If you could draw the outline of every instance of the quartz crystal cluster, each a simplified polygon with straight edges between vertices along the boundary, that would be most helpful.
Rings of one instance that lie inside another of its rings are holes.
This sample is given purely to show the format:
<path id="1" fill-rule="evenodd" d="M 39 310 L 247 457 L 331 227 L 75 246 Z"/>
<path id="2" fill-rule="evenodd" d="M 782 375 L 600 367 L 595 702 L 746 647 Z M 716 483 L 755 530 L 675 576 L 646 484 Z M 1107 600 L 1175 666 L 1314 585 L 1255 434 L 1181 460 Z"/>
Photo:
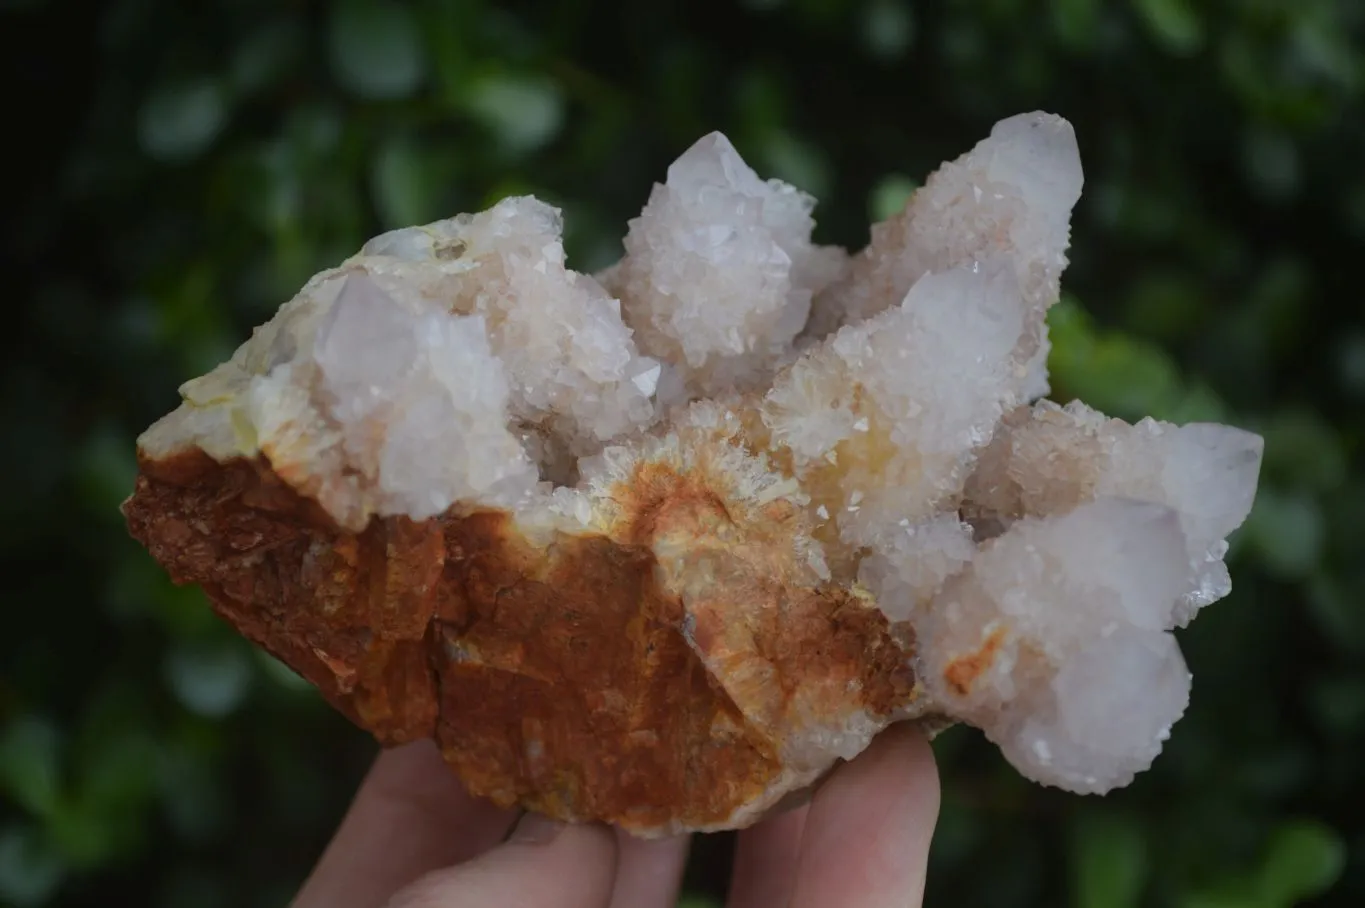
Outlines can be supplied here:
<path id="1" fill-rule="evenodd" d="M 812 242 L 814 200 L 786 183 L 759 178 L 722 134 L 705 136 L 672 165 L 624 236 L 624 258 L 596 277 L 567 267 L 557 210 L 531 197 L 507 198 L 487 211 L 384 234 L 312 280 L 222 366 L 182 387 L 183 403 L 139 439 L 139 481 L 124 510 L 131 530 L 178 582 L 202 584 L 221 615 L 318 686 L 332 703 L 387 744 L 432 737 L 473 792 L 573 820 L 602 819 L 644 835 L 743 826 L 808 786 L 895 721 L 978 726 L 1028 778 L 1078 792 L 1101 793 L 1127 783 L 1154 760 L 1186 706 L 1191 679 L 1172 632 L 1229 590 L 1224 540 L 1248 515 L 1258 478 L 1261 439 L 1234 427 L 1111 420 L 1081 404 L 1048 402 L 1046 311 L 1057 298 L 1083 173 L 1072 126 L 1056 116 L 1029 113 L 1000 122 L 976 148 L 938 170 L 856 255 Z"/>

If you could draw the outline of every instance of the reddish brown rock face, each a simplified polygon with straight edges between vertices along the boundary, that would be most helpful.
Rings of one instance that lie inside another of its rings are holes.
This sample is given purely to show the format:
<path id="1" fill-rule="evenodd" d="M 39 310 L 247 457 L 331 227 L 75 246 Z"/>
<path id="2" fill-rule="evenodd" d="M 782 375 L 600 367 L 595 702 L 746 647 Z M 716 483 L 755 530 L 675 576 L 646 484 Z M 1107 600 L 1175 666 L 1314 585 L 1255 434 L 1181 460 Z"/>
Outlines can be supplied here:
<path id="1" fill-rule="evenodd" d="M 471 791 L 506 805 L 516 804 L 570 820 L 606 820 L 640 832 L 723 827 L 748 821 L 798 779 L 814 778 L 819 769 L 792 767 L 791 741 L 856 713 L 880 725 L 916 698 L 907 658 L 878 610 L 844 590 L 793 586 L 772 550 L 727 520 L 720 500 L 686 478 L 664 472 L 638 477 L 614 536 L 559 534 L 550 545 L 536 546 L 519 534 L 503 512 L 480 512 L 416 522 L 406 518 L 375 519 L 360 534 L 344 531 L 312 502 L 291 490 L 261 462 L 240 460 L 221 465 L 197 452 L 143 463 L 134 494 L 124 508 L 130 530 L 179 583 L 200 583 L 221 616 L 312 682 L 333 705 L 387 746 L 432 736 Z M 779 501 L 764 516 L 765 525 L 782 525 Z"/>

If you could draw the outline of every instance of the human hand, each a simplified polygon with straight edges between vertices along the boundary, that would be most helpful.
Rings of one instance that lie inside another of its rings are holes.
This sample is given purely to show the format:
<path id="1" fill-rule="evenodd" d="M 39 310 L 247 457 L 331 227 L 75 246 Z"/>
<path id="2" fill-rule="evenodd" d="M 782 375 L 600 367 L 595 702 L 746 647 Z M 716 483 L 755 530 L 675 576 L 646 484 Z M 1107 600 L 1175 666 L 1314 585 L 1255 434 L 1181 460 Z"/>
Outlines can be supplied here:
<path id="1" fill-rule="evenodd" d="M 670 908 L 674 906 L 688 847 L 688 836 L 645 842 L 599 825 L 561 825 L 529 813 L 513 826 L 517 816 L 468 795 L 429 741 L 382 753 L 364 782 L 340 827 L 292 908 L 442 908 L 500 906 L 536 908 Z M 931 750 L 920 732 L 906 725 L 888 730 L 860 757 L 835 771 L 806 805 L 772 817 L 740 833 L 727 908 L 915 906 L 921 904 L 929 844 L 939 805 L 938 779 Z"/>

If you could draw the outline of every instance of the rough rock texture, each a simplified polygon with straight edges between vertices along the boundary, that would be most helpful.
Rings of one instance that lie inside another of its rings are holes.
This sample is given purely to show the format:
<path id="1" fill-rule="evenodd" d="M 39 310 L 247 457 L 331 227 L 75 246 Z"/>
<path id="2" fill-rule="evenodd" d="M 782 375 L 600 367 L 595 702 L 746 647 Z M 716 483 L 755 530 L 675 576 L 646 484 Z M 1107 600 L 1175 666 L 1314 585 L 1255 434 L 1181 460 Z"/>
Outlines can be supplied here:
<path id="1" fill-rule="evenodd" d="M 182 387 L 183 404 L 139 439 L 140 478 L 125 510 L 130 529 L 178 582 L 202 584 L 222 616 L 316 684 L 333 705 L 388 744 L 431 736 L 473 792 L 573 820 L 604 819 L 641 834 L 744 826 L 861 750 L 892 721 L 976 724 L 1026 776 L 1078 792 L 1107 792 L 1150 765 L 1186 705 L 1191 680 L 1171 631 L 1229 590 L 1224 541 L 1249 513 L 1259 470 L 1260 438 L 1226 426 L 1123 422 L 1047 400 L 1045 312 L 1057 296 L 1082 171 L 1070 124 L 1044 113 L 1006 119 L 975 149 L 943 167 L 855 256 L 811 242 L 813 200 L 781 182 L 760 179 L 722 135 L 706 136 L 676 161 L 627 232 L 624 260 L 595 279 L 566 268 L 558 212 L 531 198 L 509 198 L 485 212 L 385 234 L 311 281 L 223 365 Z"/>
<path id="2" fill-rule="evenodd" d="M 827 585 L 803 586 L 790 576 L 791 547 L 767 544 L 791 518 L 780 499 L 761 508 L 754 531 L 717 518 L 720 504 L 699 475 L 684 476 L 655 461 L 618 489 L 616 525 L 610 535 L 578 534 L 536 544 L 518 532 L 508 511 L 481 510 L 420 521 L 399 515 L 372 519 L 359 534 L 342 528 L 313 501 L 294 492 L 261 459 L 216 462 L 199 451 L 144 462 L 127 511 L 129 526 L 178 582 L 202 584 L 222 616 L 313 683 L 333 705 L 388 746 L 433 736 L 472 792 L 572 819 L 604 818 L 642 832 L 722 828 L 744 823 L 829 768 L 826 747 L 851 758 L 896 711 L 914 707 L 913 673 L 883 614 L 847 590 Z M 729 571 L 737 580 L 696 584 L 695 577 Z"/>

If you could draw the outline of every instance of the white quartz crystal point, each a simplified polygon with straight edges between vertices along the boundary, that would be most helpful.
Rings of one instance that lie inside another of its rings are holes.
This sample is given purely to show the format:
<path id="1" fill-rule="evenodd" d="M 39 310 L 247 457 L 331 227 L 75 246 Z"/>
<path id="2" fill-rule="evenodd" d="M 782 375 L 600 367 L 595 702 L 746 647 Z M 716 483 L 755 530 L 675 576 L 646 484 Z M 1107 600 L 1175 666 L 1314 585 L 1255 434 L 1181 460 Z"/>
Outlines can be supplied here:
<path id="1" fill-rule="evenodd" d="M 145 454 L 158 457 L 195 446 L 218 460 L 263 454 L 281 477 L 318 502 L 344 526 L 358 530 L 373 513 L 426 518 L 455 504 L 516 507 L 540 479 L 570 479 L 576 458 L 653 424 L 661 363 L 640 355 L 616 301 L 594 280 L 565 268 L 559 211 L 530 197 L 505 199 L 486 211 L 376 236 L 342 265 L 316 275 L 226 363 L 181 389 L 185 403 L 138 439 Z"/>
<path id="2" fill-rule="evenodd" d="M 1128 450 L 1116 449 L 1113 488 L 1138 484 L 1118 477 L 1141 475 L 1137 462 L 1142 447 L 1148 447 L 1148 468 L 1160 467 L 1160 501 L 1178 509 L 1187 540 L 1192 573 L 1175 616 L 1176 625 L 1186 625 L 1200 608 L 1229 594 L 1232 582 L 1222 559 L 1228 548 L 1226 538 L 1244 522 L 1253 505 L 1265 443 L 1259 435 L 1231 426 L 1204 423 L 1174 426 L 1148 418 L 1133 427 L 1149 444 L 1133 444 Z M 1133 460 L 1124 463 L 1125 454 Z"/>
<path id="3" fill-rule="evenodd" d="M 143 453 L 156 457 L 195 447 L 219 460 L 262 455 L 280 477 L 321 504 L 343 527 L 361 529 L 372 514 L 404 514 L 419 520 L 440 513 L 457 501 L 505 506 L 521 498 L 536 482 L 536 469 L 508 427 L 509 388 L 501 364 L 490 348 L 483 317 L 457 315 L 412 292 L 382 269 L 354 265 L 319 274 L 224 364 L 182 387 L 183 406 L 153 425 L 138 441 Z"/>
<path id="4" fill-rule="evenodd" d="M 347 275 L 334 304 L 323 318 L 313 344 L 312 358 L 320 373 L 316 396 L 325 418 L 334 425 L 346 473 L 358 473 L 376 487 L 375 510 L 423 519 L 442 513 L 458 500 L 478 500 L 508 481 L 524 487 L 534 481 L 534 470 L 507 427 L 508 386 L 499 363 L 490 349 L 482 316 L 457 317 L 438 310 L 415 314 L 397 305 L 363 271 Z M 253 422 L 268 428 L 285 368 L 276 371 L 252 388 Z"/>
<path id="5" fill-rule="evenodd" d="M 1031 409 L 1019 411 L 1007 418 L 982 456 L 967 486 L 967 511 L 990 533 L 1021 517 L 1058 514 L 1097 497 L 1116 496 L 1162 504 L 1178 511 L 1188 550 L 1189 574 L 1172 624 L 1185 625 L 1199 608 L 1226 595 L 1232 586 L 1222 558 L 1227 548 L 1226 537 L 1247 518 L 1255 495 L 1263 448 L 1260 436 L 1231 426 L 1208 424 L 1175 425 L 1147 418 L 1134 425 L 1109 417 L 1075 400 L 1064 407 L 1042 400 Z"/>
<path id="6" fill-rule="evenodd" d="M 367 244 L 360 255 L 403 262 L 402 271 L 412 275 L 413 290 L 433 293 L 456 312 L 482 315 L 488 324 L 491 347 L 503 364 L 511 390 L 511 411 L 516 418 L 553 435 L 550 446 L 561 445 L 574 454 L 591 453 L 616 436 L 644 427 L 654 419 L 653 396 L 661 364 L 640 355 L 616 301 L 593 278 L 567 270 L 561 238 L 562 224 L 558 210 L 531 197 L 510 197 L 483 212 L 384 234 Z"/>
<path id="7" fill-rule="evenodd" d="M 981 728 L 1024 775 L 1039 782 L 1082 793 L 1102 793 L 1125 784 L 1152 763 L 1188 702 L 1190 676 L 1168 627 L 1185 582 L 1188 561 L 1179 516 L 1169 507 L 1120 499 L 1100 499 L 1057 517 L 1021 520 L 1001 536 L 985 544 L 975 560 L 914 618 L 922 681 L 944 712 Z"/>
<path id="8" fill-rule="evenodd" d="M 945 164 L 911 197 L 903 211 L 873 226 L 870 244 L 854 258 L 849 275 L 817 296 L 806 334 L 820 338 L 841 325 L 858 322 L 898 303 L 913 283 L 927 273 L 998 259 L 1009 261 L 1019 281 L 1032 332 L 1040 330 L 1042 314 L 1057 298 L 1069 240 L 1069 216 L 1081 193 L 1083 178 L 1078 146 L 1072 126 L 1062 117 L 1040 112 L 1017 115 L 997 123 L 988 137 L 959 159 Z M 1027 359 L 1037 347 L 1033 333 L 1021 354 Z"/>
<path id="9" fill-rule="evenodd" d="M 834 522 L 844 543 L 853 547 L 885 545 L 889 558 L 904 552 L 906 537 L 960 496 L 976 449 L 986 444 L 1003 413 L 1019 401 L 1020 379 L 1009 358 L 1022 330 L 1018 289 L 1011 275 L 1001 269 L 962 268 L 925 276 L 905 295 L 901 305 L 858 324 L 847 326 L 781 372 L 764 402 L 763 417 L 775 444 L 790 451 L 794 472 L 810 489 L 818 518 Z M 931 532 L 936 552 L 948 535 L 968 532 L 955 522 Z"/>
<path id="10" fill-rule="evenodd" d="M 728 389 L 765 383 L 807 320 L 812 294 L 838 276 L 845 261 L 843 251 L 811 244 L 813 198 L 783 182 L 758 178 L 724 135 L 715 132 L 699 140 L 669 167 L 666 183 L 656 185 L 641 215 L 631 221 L 623 260 L 601 277 L 622 300 L 626 318 L 645 352 L 668 363 L 677 380 L 665 383 L 674 398 L 709 396 Z"/>

